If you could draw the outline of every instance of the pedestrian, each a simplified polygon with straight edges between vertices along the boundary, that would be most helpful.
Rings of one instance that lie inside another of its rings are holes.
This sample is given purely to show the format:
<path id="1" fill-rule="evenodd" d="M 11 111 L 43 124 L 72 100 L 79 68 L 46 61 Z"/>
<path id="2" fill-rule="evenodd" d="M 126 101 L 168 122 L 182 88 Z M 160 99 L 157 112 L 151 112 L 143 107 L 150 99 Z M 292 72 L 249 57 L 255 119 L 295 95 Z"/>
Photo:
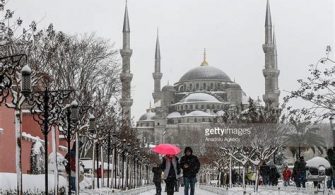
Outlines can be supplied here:
<path id="1" fill-rule="evenodd" d="M 69 174 L 71 175 L 70 180 L 70 188 L 71 192 L 75 192 L 76 190 L 76 156 L 76 142 L 74 142 L 72 147 L 70 151 L 65 155 L 65 159 L 67 160 L 66 169 L 67 174 Z"/>
<path id="2" fill-rule="evenodd" d="M 180 161 L 180 165 L 183 170 L 184 186 L 184 195 L 188 195 L 189 190 L 190 188 L 190 195 L 194 195 L 195 189 L 195 184 L 197 180 L 196 179 L 196 175 L 199 171 L 200 167 L 200 163 L 197 157 L 198 156 L 193 155 L 193 151 L 191 147 L 186 147 L 184 151 L 184 155 L 181 159 Z"/>
<path id="3" fill-rule="evenodd" d="M 282 173 L 284 184 L 284 186 L 289 186 L 290 179 L 292 175 L 292 173 L 290 169 L 289 169 L 287 165 L 286 164 Z"/>
<path id="4" fill-rule="evenodd" d="M 153 176 L 153 181 L 155 185 L 156 189 L 156 195 L 161 195 L 161 189 L 162 191 L 161 185 L 161 181 L 162 169 L 157 165 L 159 164 L 154 164 L 156 165 L 152 168 Z"/>
<path id="5" fill-rule="evenodd" d="M 265 185 L 269 185 L 270 183 L 270 177 L 269 179 L 270 172 L 270 168 L 264 161 L 260 167 L 260 174 L 263 180 L 263 184 Z"/>
<path id="6" fill-rule="evenodd" d="M 278 171 L 276 166 L 275 165 L 271 165 L 270 168 L 269 177 L 270 185 L 275 186 L 279 185 L 278 184 L 278 180 L 280 177 L 280 175 Z"/>
<path id="7" fill-rule="evenodd" d="M 161 169 L 163 170 L 164 174 L 164 181 L 165 179 L 167 195 L 173 195 L 175 186 L 176 185 L 177 177 L 180 173 L 180 169 L 178 161 L 178 158 L 174 155 L 166 155 L 163 159 L 163 161 L 161 165 Z"/>
<path id="8" fill-rule="evenodd" d="M 300 188 L 301 187 L 305 188 L 306 178 L 306 163 L 303 156 L 301 156 L 294 164 L 293 173 L 293 177 L 296 184 L 296 187 Z"/>
<path id="9" fill-rule="evenodd" d="M 331 166 L 331 167 L 327 173 L 327 174 L 330 178 L 327 182 L 327 188 L 333 188 L 334 190 L 335 186 L 335 154 L 333 150 L 334 149 L 328 149 L 327 152 L 327 156 L 326 158 L 329 162 Z"/>

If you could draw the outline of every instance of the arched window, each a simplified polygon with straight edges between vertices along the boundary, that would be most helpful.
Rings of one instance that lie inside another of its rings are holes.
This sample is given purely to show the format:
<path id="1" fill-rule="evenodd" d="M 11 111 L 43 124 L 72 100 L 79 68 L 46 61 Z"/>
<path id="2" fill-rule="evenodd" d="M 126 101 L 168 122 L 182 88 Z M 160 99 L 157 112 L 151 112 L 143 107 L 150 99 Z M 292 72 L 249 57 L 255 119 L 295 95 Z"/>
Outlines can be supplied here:
<path id="1" fill-rule="evenodd" d="M 189 84 L 190 91 L 194 90 L 192 88 L 192 83 Z"/>
<path id="2" fill-rule="evenodd" d="M 203 83 L 203 89 L 206 89 L 206 83 Z"/>
<path id="3" fill-rule="evenodd" d="M 196 90 L 200 89 L 199 88 L 199 83 L 196 83 Z"/>
<path id="4" fill-rule="evenodd" d="M 214 84 L 212 83 L 210 85 L 212 91 L 214 88 Z"/>

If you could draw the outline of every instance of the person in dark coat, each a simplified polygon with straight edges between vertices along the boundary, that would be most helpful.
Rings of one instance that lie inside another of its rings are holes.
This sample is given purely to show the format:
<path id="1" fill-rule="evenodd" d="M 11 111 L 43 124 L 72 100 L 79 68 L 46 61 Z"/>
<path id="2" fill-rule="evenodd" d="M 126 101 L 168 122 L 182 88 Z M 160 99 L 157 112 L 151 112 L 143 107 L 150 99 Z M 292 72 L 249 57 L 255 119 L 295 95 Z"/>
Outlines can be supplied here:
<path id="1" fill-rule="evenodd" d="M 184 195 L 188 195 L 189 187 L 190 189 L 190 195 L 194 195 L 195 190 L 196 176 L 196 175 L 199 171 L 200 167 L 200 163 L 197 157 L 198 156 L 193 155 L 193 151 L 190 147 L 186 147 L 184 151 L 184 153 L 185 155 L 181 158 L 180 163 L 181 168 L 183 169 L 184 187 Z"/>
<path id="2" fill-rule="evenodd" d="M 67 174 L 71 174 L 70 181 L 70 188 L 72 192 L 76 191 L 76 142 L 74 142 L 72 147 L 70 151 L 65 155 L 65 159 L 67 160 L 66 169 Z"/>
<path id="3" fill-rule="evenodd" d="M 327 152 L 327 156 L 326 158 L 329 162 L 331 166 L 331 168 L 327 170 L 326 171 L 326 176 L 327 174 L 330 178 L 331 179 L 327 181 L 327 188 L 331 188 L 335 189 L 335 170 L 334 172 L 335 168 L 335 154 L 333 150 L 334 149 L 328 149 Z"/>
<path id="4" fill-rule="evenodd" d="M 177 177 L 180 173 L 180 167 L 178 162 L 178 158 L 174 155 L 166 155 L 163 159 L 163 161 L 160 167 L 163 170 L 165 183 L 166 183 L 166 187 L 167 195 L 173 195 L 175 186 L 176 185 Z"/>
<path id="5" fill-rule="evenodd" d="M 278 184 L 278 180 L 280 177 L 280 175 L 275 165 L 271 166 L 270 167 L 269 177 L 270 185 L 275 186 L 279 185 Z"/>
<path id="6" fill-rule="evenodd" d="M 306 163 L 303 156 L 301 156 L 294 164 L 293 173 L 292 177 L 293 177 L 296 184 L 296 187 L 301 187 L 305 188 L 306 178 Z"/>
<path id="7" fill-rule="evenodd" d="M 156 166 L 152 168 L 153 176 L 153 181 L 156 187 L 156 195 L 161 195 L 161 189 L 162 191 L 161 185 L 161 181 L 162 171 L 160 167 L 156 164 Z"/>
<path id="8" fill-rule="evenodd" d="M 270 177 L 269 179 L 270 172 L 270 168 L 264 161 L 260 168 L 260 174 L 263 180 L 263 184 L 265 185 L 269 185 L 270 183 Z"/>

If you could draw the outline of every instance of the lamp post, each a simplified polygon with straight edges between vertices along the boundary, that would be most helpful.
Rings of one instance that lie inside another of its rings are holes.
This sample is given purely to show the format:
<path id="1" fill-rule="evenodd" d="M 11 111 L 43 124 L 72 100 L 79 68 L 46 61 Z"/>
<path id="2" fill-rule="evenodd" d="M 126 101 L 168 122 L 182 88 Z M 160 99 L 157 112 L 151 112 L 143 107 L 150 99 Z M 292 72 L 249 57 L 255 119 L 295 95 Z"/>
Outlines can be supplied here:
<path id="1" fill-rule="evenodd" d="M 126 189 L 129 189 L 129 166 L 130 150 L 131 145 L 129 142 L 126 146 L 126 179 L 125 183 Z"/>
<path id="2" fill-rule="evenodd" d="M 30 111 L 33 115 L 33 119 L 40 125 L 43 136 L 44 134 L 45 144 L 45 194 L 48 194 L 48 134 L 50 131 L 49 127 L 53 126 L 57 126 L 59 124 L 58 120 L 60 119 L 65 101 L 65 100 L 69 98 L 74 91 L 75 90 L 50 90 L 46 87 L 43 91 L 31 91 L 31 70 L 29 73 L 29 66 L 26 68 L 24 67 L 21 72 L 22 76 L 22 89 L 21 93 L 26 97 L 27 104 L 30 105 Z"/>
<path id="3" fill-rule="evenodd" d="M 332 141 L 333 147 L 334 149 L 335 147 L 335 131 L 333 121 L 334 119 L 332 115 L 329 119 L 330 123 L 330 125 L 332 133 L 333 143 Z"/>
<path id="4" fill-rule="evenodd" d="M 92 138 L 93 142 L 92 157 L 92 187 L 94 190 L 95 186 L 95 181 L 94 177 L 95 169 L 94 170 L 95 157 L 94 153 L 95 149 L 95 140 L 97 132 L 96 131 L 96 120 L 94 116 L 95 115 L 90 114 L 89 117 L 89 122 L 88 135 L 92 135 L 93 136 L 88 138 Z"/>
<path id="5" fill-rule="evenodd" d="M 113 165 L 114 169 L 113 167 L 114 181 L 114 188 L 118 187 L 117 186 L 117 165 L 116 167 L 117 159 L 117 145 L 116 140 L 117 142 L 117 137 L 115 136 L 117 136 L 115 131 L 114 130 L 112 135 L 113 147 L 113 154 L 114 152 L 113 156 L 114 160 L 113 161 Z"/>
<path id="6" fill-rule="evenodd" d="M 71 138 L 73 137 L 74 129 L 79 118 L 78 113 L 78 105 L 77 101 L 74 100 L 67 108 L 66 106 L 66 117 L 64 117 L 62 118 L 64 123 L 63 123 L 66 127 L 59 131 L 65 136 L 66 136 L 67 144 L 67 148 L 68 154 L 67 158 L 68 162 L 68 166 L 67 166 L 69 170 L 68 171 L 68 193 L 71 194 L 71 188 L 72 190 L 71 183 L 71 163 L 74 159 L 72 158 L 71 149 Z"/>

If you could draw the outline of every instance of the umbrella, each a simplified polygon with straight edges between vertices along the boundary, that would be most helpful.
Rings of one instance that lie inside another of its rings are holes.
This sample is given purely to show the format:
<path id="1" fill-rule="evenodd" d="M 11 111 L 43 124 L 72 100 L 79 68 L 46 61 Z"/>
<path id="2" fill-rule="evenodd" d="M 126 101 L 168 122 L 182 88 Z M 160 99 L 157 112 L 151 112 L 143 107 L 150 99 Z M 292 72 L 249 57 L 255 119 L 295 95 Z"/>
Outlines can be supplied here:
<path id="1" fill-rule="evenodd" d="M 170 144 L 160 144 L 158 145 L 152 149 L 152 151 L 159 154 L 170 155 L 177 155 L 181 150 L 177 146 Z"/>
<path id="2" fill-rule="evenodd" d="M 307 167 L 311 167 L 320 168 L 318 167 L 323 166 L 325 168 L 330 168 L 331 166 L 328 160 L 322 157 L 315 157 L 305 162 L 307 163 L 306 165 Z"/>

